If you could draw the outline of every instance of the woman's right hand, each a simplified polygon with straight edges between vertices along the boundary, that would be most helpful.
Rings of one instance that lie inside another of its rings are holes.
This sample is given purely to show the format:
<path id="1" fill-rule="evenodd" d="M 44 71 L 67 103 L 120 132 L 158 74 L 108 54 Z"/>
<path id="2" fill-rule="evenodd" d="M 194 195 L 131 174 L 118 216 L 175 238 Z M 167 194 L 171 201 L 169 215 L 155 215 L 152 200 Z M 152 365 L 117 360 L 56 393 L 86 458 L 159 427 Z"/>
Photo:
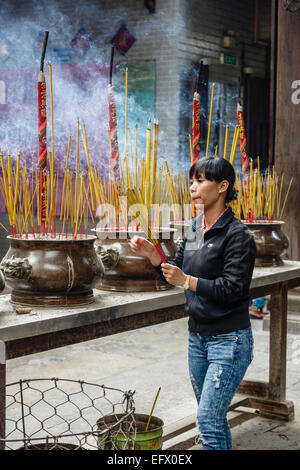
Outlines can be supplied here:
<path id="1" fill-rule="evenodd" d="M 136 236 L 134 236 L 130 241 L 129 245 L 133 252 L 141 256 L 144 256 L 150 258 L 155 254 L 155 249 L 153 244 L 148 240 L 142 237 Z"/>

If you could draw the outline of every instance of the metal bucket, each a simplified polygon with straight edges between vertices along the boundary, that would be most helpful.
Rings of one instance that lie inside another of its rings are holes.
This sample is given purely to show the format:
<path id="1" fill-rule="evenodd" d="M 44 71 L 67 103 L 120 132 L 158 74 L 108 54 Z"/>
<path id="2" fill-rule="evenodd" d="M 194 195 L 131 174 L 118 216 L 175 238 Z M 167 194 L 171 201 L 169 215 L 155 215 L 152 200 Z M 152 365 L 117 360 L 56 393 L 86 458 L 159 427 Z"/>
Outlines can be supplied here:
<path id="1" fill-rule="evenodd" d="M 98 431 L 104 431 L 109 425 L 112 431 L 104 433 L 98 441 L 98 449 L 103 450 L 162 450 L 162 439 L 164 422 L 159 418 L 152 416 L 147 432 L 145 431 L 149 416 L 145 414 L 134 414 L 135 426 L 135 432 L 129 433 L 126 424 L 126 420 L 122 423 L 122 427 L 113 432 L 113 423 L 119 421 L 122 417 L 122 415 L 113 415 L 105 416 L 97 421 L 97 425 Z"/>

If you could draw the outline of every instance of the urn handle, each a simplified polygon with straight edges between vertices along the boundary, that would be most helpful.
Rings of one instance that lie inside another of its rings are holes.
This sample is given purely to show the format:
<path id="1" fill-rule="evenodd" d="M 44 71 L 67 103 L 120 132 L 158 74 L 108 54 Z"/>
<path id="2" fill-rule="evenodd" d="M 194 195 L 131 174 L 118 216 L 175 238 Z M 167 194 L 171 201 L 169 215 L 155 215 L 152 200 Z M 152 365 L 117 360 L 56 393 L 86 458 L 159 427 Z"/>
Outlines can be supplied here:
<path id="1" fill-rule="evenodd" d="M 95 249 L 97 254 L 100 258 L 103 264 L 106 269 L 112 269 L 116 267 L 119 261 L 119 253 L 117 249 L 115 248 L 109 248 L 105 249 L 102 245 L 97 245 Z"/>
<path id="2" fill-rule="evenodd" d="M 11 258 L 2 260 L 0 265 L 0 269 L 2 270 L 5 277 L 12 278 L 24 279 L 28 280 L 29 279 L 32 267 L 29 262 L 28 258 L 17 258 L 13 255 Z"/>
<path id="3" fill-rule="evenodd" d="M 0 292 L 2 292 L 4 290 L 5 286 L 5 279 L 1 270 L 0 268 Z"/>
<path id="4" fill-rule="evenodd" d="M 174 242 L 177 248 L 177 250 L 178 250 L 181 244 L 182 240 L 182 239 L 183 238 L 179 237 L 175 239 Z"/>

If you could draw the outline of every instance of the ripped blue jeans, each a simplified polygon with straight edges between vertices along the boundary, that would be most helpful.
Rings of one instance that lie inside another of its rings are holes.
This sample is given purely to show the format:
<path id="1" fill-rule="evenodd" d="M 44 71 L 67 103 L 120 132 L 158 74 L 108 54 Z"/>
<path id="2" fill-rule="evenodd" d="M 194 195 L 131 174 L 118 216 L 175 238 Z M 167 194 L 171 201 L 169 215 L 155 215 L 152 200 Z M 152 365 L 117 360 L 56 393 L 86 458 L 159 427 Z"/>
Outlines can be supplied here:
<path id="1" fill-rule="evenodd" d="M 234 395 L 244 376 L 247 369 L 253 358 L 253 338 L 251 327 L 245 329 L 212 336 L 203 336 L 189 331 L 189 344 L 188 355 L 190 378 L 198 404 L 197 417 L 200 438 L 204 450 L 232 450 L 232 441 L 230 429 L 226 416 L 228 408 Z"/>

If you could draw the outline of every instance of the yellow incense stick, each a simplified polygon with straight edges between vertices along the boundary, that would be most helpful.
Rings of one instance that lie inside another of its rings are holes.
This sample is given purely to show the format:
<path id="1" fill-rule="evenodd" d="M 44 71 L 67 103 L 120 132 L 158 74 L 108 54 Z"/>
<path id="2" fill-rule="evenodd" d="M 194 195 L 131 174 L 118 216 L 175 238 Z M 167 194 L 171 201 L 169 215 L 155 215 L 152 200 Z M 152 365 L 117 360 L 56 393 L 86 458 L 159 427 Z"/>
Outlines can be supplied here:
<path id="1" fill-rule="evenodd" d="M 78 196 L 77 192 L 78 178 L 79 160 L 79 119 L 77 119 L 77 123 L 76 142 L 76 157 L 75 176 L 75 212 L 76 214 L 77 204 L 77 200 Z"/>
<path id="2" fill-rule="evenodd" d="M 237 141 L 238 143 L 239 131 L 239 126 L 235 126 L 235 129 L 232 144 L 230 158 L 230 163 L 233 165 L 235 155 L 236 151 Z"/>
<path id="3" fill-rule="evenodd" d="M 225 134 L 224 149 L 223 154 L 223 158 L 226 159 L 227 149 L 228 137 L 228 133 L 229 127 L 227 124 Z"/>
<path id="4" fill-rule="evenodd" d="M 148 216 L 150 219 L 150 184 L 151 172 L 150 174 L 151 168 L 151 124 L 150 119 L 148 122 L 146 134 L 146 151 L 145 172 L 145 204 L 148 212 Z"/>
<path id="5" fill-rule="evenodd" d="M 127 153 L 127 126 L 128 114 L 127 116 L 128 110 L 128 68 L 126 68 L 125 73 L 125 140 L 124 153 L 124 157 L 126 157 Z"/>
<path id="6" fill-rule="evenodd" d="M 4 225 L 3 226 L 1 222 L 0 225 L 8 234 L 9 232 Z"/>
<path id="7" fill-rule="evenodd" d="M 153 137 L 153 149 L 152 170 L 152 176 L 151 183 L 152 187 L 151 198 L 151 204 L 155 204 L 155 186 L 156 178 L 157 158 L 158 137 L 158 120 L 154 118 Z"/>
<path id="8" fill-rule="evenodd" d="M 190 153 L 191 165 L 193 165 L 193 156 L 192 145 L 192 141 L 190 133 L 189 135 L 189 139 Z"/>
<path id="9" fill-rule="evenodd" d="M 18 154 L 17 159 L 17 168 L 15 180 L 15 191 L 14 198 L 13 217 L 13 225 L 15 225 L 16 217 L 17 200 L 18 196 L 19 180 L 20 161 L 20 154 Z"/>
<path id="10" fill-rule="evenodd" d="M 155 400 L 152 407 L 151 412 L 149 416 L 149 418 L 145 429 L 145 433 L 147 431 L 150 423 L 151 419 L 154 409 L 156 402 L 158 398 L 159 393 L 160 393 L 161 388 L 160 386 L 156 395 Z"/>
<path id="11" fill-rule="evenodd" d="M 65 195 L 65 189 L 67 177 L 67 173 L 68 163 L 70 148 L 71 136 L 69 136 L 68 147 L 66 159 L 64 176 L 62 193 L 61 206 L 60 217 L 60 221 L 62 220 L 64 203 Z"/>
<path id="12" fill-rule="evenodd" d="M 282 216 L 282 214 L 283 214 L 287 199 L 291 186 L 293 179 L 294 178 L 291 178 L 288 188 L 284 201 L 282 209 L 280 213 L 280 220 Z"/>
<path id="13" fill-rule="evenodd" d="M 7 169 L 8 181 L 8 187 L 9 205 L 9 212 L 11 224 L 12 226 L 13 209 L 13 205 L 12 186 L 12 175 L 11 158 L 10 151 L 8 154 L 8 165 Z"/>
<path id="14" fill-rule="evenodd" d="M 215 85 L 213 82 L 212 87 L 211 96 L 210 109 L 209 122 L 207 138 L 206 151 L 206 158 L 208 155 L 209 146 L 210 134 L 211 127 L 212 113 L 213 106 L 214 90 Z"/>
<path id="15" fill-rule="evenodd" d="M 135 130 L 135 142 L 134 151 L 135 167 L 134 172 L 135 170 L 135 190 L 137 190 L 137 177 L 138 173 L 137 158 L 137 149 L 138 141 L 137 136 L 138 126 L 136 123 Z"/>
<path id="16" fill-rule="evenodd" d="M 2 169 L 4 184 L 5 193 L 6 197 L 6 203 L 8 214 L 10 214 L 10 201 L 9 196 L 8 183 L 6 169 L 5 167 L 3 155 L 2 154 L 0 155 L 1 161 Z M 10 222 L 11 224 L 11 221 Z"/>

